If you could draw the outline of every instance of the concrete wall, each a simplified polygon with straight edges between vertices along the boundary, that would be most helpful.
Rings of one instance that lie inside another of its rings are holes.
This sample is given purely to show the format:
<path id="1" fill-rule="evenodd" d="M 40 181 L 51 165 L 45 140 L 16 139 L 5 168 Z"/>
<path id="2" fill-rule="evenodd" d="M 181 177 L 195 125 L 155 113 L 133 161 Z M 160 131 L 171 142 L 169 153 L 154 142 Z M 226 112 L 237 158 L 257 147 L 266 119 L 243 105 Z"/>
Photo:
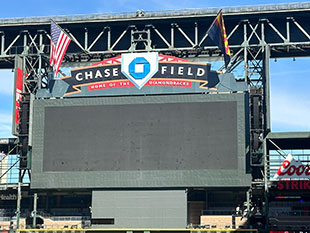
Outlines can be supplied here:
<path id="1" fill-rule="evenodd" d="M 116 228 L 185 228 L 187 221 L 187 199 L 185 190 L 161 191 L 154 191 L 144 190 L 142 191 L 93 191 L 92 204 L 92 219 L 114 219 L 114 224 L 94 225 L 91 227 Z"/>

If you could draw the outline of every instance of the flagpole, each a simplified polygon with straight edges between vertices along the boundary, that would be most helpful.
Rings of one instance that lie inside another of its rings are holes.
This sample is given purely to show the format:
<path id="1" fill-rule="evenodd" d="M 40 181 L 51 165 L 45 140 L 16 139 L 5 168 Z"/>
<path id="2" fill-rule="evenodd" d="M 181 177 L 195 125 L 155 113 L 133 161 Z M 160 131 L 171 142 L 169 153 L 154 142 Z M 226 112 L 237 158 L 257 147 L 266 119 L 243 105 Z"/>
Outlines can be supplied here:
<path id="1" fill-rule="evenodd" d="M 199 47 L 208 36 L 209 32 L 211 29 L 211 28 L 215 22 L 217 18 L 222 11 L 222 9 L 220 9 L 217 14 L 215 18 L 209 27 L 204 36 L 201 40 L 199 44 Z"/>

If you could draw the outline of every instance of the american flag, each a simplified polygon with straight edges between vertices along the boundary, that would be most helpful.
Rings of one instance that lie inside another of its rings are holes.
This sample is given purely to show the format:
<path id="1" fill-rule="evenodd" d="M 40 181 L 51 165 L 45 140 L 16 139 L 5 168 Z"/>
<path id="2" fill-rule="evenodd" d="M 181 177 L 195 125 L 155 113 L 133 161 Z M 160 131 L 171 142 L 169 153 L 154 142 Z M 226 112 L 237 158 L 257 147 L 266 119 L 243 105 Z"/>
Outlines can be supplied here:
<path id="1" fill-rule="evenodd" d="M 52 21 L 51 22 L 51 48 L 50 61 L 50 65 L 53 66 L 54 74 L 56 77 L 58 72 L 65 53 L 69 44 L 71 40 L 63 31 L 57 24 Z"/>

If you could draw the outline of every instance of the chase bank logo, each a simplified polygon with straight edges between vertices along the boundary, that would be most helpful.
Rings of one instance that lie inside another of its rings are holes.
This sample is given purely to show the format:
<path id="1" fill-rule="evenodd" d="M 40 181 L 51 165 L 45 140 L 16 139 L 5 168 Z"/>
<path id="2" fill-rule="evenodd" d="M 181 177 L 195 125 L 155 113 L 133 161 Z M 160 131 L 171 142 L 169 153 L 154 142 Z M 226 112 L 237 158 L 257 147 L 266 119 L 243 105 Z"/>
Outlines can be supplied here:
<path id="1" fill-rule="evenodd" d="M 121 71 L 137 88 L 141 89 L 153 76 L 158 70 L 158 53 L 131 53 L 127 54 L 122 54 Z"/>

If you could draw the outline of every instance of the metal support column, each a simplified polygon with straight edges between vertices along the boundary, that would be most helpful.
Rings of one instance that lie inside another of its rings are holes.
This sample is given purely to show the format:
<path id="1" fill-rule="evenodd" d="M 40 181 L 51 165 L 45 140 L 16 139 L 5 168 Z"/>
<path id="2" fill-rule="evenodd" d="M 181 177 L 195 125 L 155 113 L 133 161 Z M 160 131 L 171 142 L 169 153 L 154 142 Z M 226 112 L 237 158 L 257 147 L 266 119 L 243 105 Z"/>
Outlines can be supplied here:
<path id="1" fill-rule="evenodd" d="M 269 160 L 269 156 L 267 150 L 267 144 L 266 137 L 263 142 L 264 154 L 264 207 L 265 225 L 265 231 L 268 232 L 269 222 L 269 213 L 268 215 L 269 209 L 269 181 L 269 164 L 270 164 Z"/>
<path id="2" fill-rule="evenodd" d="M 264 126 L 264 136 L 265 136 L 271 131 L 270 116 L 270 46 L 266 45 L 264 48 L 263 73 L 263 77 L 264 87 L 263 91 L 264 101 Z"/>
<path id="3" fill-rule="evenodd" d="M 0 32 L 1 40 L 1 44 L 0 55 L 4 55 L 5 41 L 5 35 L 3 31 Z"/>
<path id="4" fill-rule="evenodd" d="M 247 36 L 247 22 L 244 22 L 243 27 L 244 25 L 243 30 L 244 28 L 243 32 L 244 40 L 242 46 L 243 44 L 244 52 L 244 56 L 243 54 L 244 60 L 244 78 L 246 82 L 246 83 L 250 83 L 250 81 L 248 77 L 248 53 L 247 49 L 248 45 Z"/>
<path id="5" fill-rule="evenodd" d="M 88 50 L 88 28 L 85 27 L 84 30 L 85 30 L 84 39 L 84 48 L 87 52 Z"/>
<path id="6" fill-rule="evenodd" d="M 27 30 L 23 30 L 25 31 L 21 31 L 24 33 L 23 38 L 24 36 L 24 40 L 22 41 L 24 41 L 23 46 L 23 53 L 24 55 L 28 55 L 28 50 L 27 41 L 28 31 Z"/>
<path id="7" fill-rule="evenodd" d="M 251 189 L 249 189 L 246 193 L 246 200 L 247 204 L 246 209 L 246 216 L 248 220 L 248 218 L 250 213 L 251 207 Z"/>
<path id="8" fill-rule="evenodd" d="M 42 56 L 41 56 L 43 53 L 43 33 L 45 32 L 41 31 L 39 35 L 39 71 L 41 70 L 42 66 Z M 37 83 L 38 81 L 38 89 L 41 89 L 42 85 L 42 77 L 41 72 L 38 72 L 39 75 L 38 76 Z"/>
<path id="9" fill-rule="evenodd" d="M 112 51 L 111 46 L 111 31 L 110 27 L 107 27 L 107 51 Z"/>
<path id="10" fill-rule="evenodd" d="M 21 206 L 21 183 L 22 183 L 20 179 L 18 183 L 17 196 L 17 203 L 16 218 L 16 229 L 19 229 L 20 218 Z M 21 176 L 21 171 L 19 172 L 20 174 L 20 178 Z"/>
<path id="11" fill-rule="evenodd" d="M 33 205 L 33 223 L 32 227 L 35 228 L 36 226 L 37 209 L 37 202 L 38 196 L 37 198 L 37 193 L 34 194 Z"/>
<path id="12" fill-rule="evenodd" d="M 170 33 L 172 34 L 170 34 L 171 38 L 171 47 L 173 50 L 175 46 L 174 45 L 174 30 L 175 24 L 171 24 L 171 29 Z"/>

